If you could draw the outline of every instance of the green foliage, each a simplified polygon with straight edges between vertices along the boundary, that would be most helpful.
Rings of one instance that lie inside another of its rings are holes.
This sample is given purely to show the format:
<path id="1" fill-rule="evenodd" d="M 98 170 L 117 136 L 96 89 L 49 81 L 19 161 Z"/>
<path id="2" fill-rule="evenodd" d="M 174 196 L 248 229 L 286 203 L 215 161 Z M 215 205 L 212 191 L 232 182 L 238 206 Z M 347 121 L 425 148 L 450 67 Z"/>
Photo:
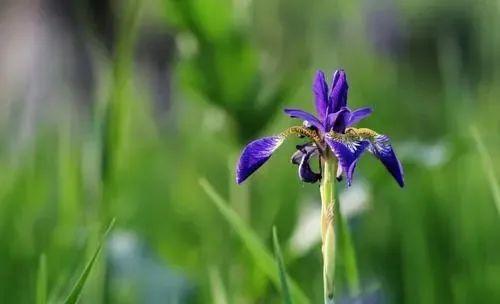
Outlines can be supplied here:
<path id="1" fill-rule="evenodd" d="M 37 275 L 36 294 L 36 303 L 39 304 L 46 304 L 47 302 L 47 266 L 46 257 L 43 253 L 42 255 L 41 253 L 39 261 L 39 266 Z"/>
<path id="2" fill-rule="evenodd" d="M 276 262 L 279 274 L 281 286 L 281 291 L 283 299 L 283 303 L 288 304 L 293 303 L 291 295 L 289 289 L 289 285 L 286 271 L 284 261 L 279 243 L 276 227 L 273 227 L 273 244 Z"/>
<path id="3" fill-rule="evenodd" d="M 268 276 L 268 277 L 278 288 L 281 284 L 280 273 L 275 272 L 274 261 L 271 255 L 256 235 L 252 231 L 238 216 L 234 211 L 227 207 L 227 204 L 205 179 L 201 179 L 200 184 L 212 201 L 240 238 L 252 256 L 257 267 Z M 295 282 L 290 281 L 291 293 L 297 303 L 309 303 L 308 299 Z"/>
<path id="4" fill-rule="evenodd" d="M 300 123 L 281 114 L 281 107 L 299 107 L 313 111 L 311 81 L 315 68 L 328 73 L 341 66 L 347 70 L 350 85 L 349 100 L 351 107 L 372 106 L 375 111 L 365 124 L 390 137 L 404 165 L 407 186 L 400 190 L 382 166 L 366 155 L 358 164 L 354 184 L 365 185 L 367 208 L 355 218 L 343 223 L 351 228 L 352 238 L 343 249 L 356 251 L 357 265 L 340 259 L 338 294 L 348 294 L 346 270 L 357 268 L 361 294 L 376 285 L 391 303 L 500 303 L 500 250 L 498 206 L 500 87 L 500 14 L 497 3 L 466 1 L 437 6 L 431 1 L 406 1 L 402 5 L 374 6 L 368 1 L 344 1 L 262 0 L 244 1 L 164 0 L 160 1 L 115 1 L 112 10 L 116 17 L 113 53 L 108 57 L 88 31 L 94 24 L 83 25 L 82 32 L 94 71 L 95 88 L 85 104 L 78 104 L 64 81 L 49 96 L 63 94 L 63 100 L 34 106 L 13 92 L 20 88 L 2 84 L 3 105 L 0 127 L 0 303 L 58 302 L 73 285 L 73 272 L 80 264 L 85 241 L 93 248 L 99 225 L 113 216 L 120 218 L 120 228 L 143 242 L 159 264 L 151 273 L 168 268 L 188 279 L 189 303 L 208 303 L 217 298 L 232 303 L 282 303 L 280 276 L 270 250 L 272 225 L 279 227 L 280 237 L 294 303 L 306 298 L 312 303 L 322 302 L 321 247 L 314 239 L 307 246 L 297 240 L 297 226 L 308 228 L 306 238 L 320 232 L 304 218 L 321 204 L 317 185 L 301 184 L 288 160 L 300 138 L 284 146 L 243 186 L 234 185 L 234 160 L 247 141 Z M 175 50 L 166 72 L 171 80 L 167 112 L 161 112 L 152 101 L 155 95 L 137 52 L 151 27 L 168 35 Z M 104 260 L 90 260 L 93 269 L 81 296 L 81 303 L 123 303 L 115 285 L 117 278 L 109 274 Z M 130 292 L 145 293 L 142 276 L 134 281 L 120 280 Z M 42 77 L 48 80 L 54 66 L 49 55 Z M 47 107 L 49 114 L 32 120 L 28 114 Z M 205 176 L 214 186 L 199 187 L 199 176 Z M 354 193 L 342 183 L 337 188 L 342 193 Z M 471 137 L 470 124 L 478 128 Z M 78 58 L 67 58 L 66 65 Z"/>
<path id="5" fill-rule="evenodd" d="M 91 258 L 88 262 L 68 296 L 63 303 L 68 304 L 72 304 L 77 303 L 81 295 L 83 288 L 92 269 L 101 251 L 103 245 L 108 234 L 114 226 L 115 220 L 116 219 L 112 219 L 103 235 L 101 240 L 97 246 Z"/>

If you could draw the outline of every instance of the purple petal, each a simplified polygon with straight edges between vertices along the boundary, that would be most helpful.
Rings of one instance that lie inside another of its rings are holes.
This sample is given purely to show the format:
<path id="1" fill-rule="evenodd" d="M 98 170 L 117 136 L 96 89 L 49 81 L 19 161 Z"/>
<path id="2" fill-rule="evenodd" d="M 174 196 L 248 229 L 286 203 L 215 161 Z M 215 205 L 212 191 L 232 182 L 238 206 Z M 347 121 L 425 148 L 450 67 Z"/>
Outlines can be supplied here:
<path id="1" fill-rule="evenodd" d="M 292 155 L 291 160 L 292 164 L 299 165 L 302 159 L 305 154 L 310 153 L 317 149 L 317 147 L 311 142 L 305 144 L 297 145 L 296 146 L 297 151 Z"/>
<path id="2" fill-rule="evenodd" d="M 355 110 L 351 112 L 350 118 L 348 120 L 346 127 L 348 127 L 352 126 L 360 121 L 365 118 L 369 116 L 373 111 L 372 109 L 368 107 L 363 107 L 365 108 L 360 108 Z"/>
<path id="3" fill-rule="evenodd" d="M 350 112 L 348 108 L 344 107 L 338 111 L 334 113 L 328 115 L 325 125 L 325 130 L 328 132 L 332 130 L 335 132 L 339 133 L 343 133 L 347 125 L 348 121 L 350 117 Z"/>
<path id="4" fill-rule="evenodd" d="M 344 70 L 340 69 L 335 71 L 333 77 L 331 89 L 329 98 L 329 102 L 328 113 L 334 113 L 338 111 L 343 107 L 347 107 L 347 101 L 348 85 L 346 77 L 346 74 Z"/>
<path id="5" fill-rule="evenodd" d="M 326 115 L 328 100 L 328 86 L 326 82 L 324 73 L 321 71 L 317 71 L 313 85 L 313 91 L 315 98 L 315 104 L 318 117 L 320 121 L 324 121 Z"/>
<path id="6" fill-rule="evenodd" d="M 373 139 L 369 151 L 375 155 L 379 159 L 401 187 L 405 186 L 404 185 L 404 175 L 402 166 L 390 144 L 390 139 L 385 135 L 376 135 Z"/>
<path id="7" fill-rule="evenodd" d="M 309 183 L 314 183 L 321 179 L 321 174 L 320 174 L 313 172 L 309 164 L 310 158 L 318 153 L 318 149 L 313 149 L 315 150 L 311 150 L 304 154 L 299 165 L 299 169 L 298 170 L 301 181 Z"/>
<path id="8" fill-rule="evenodd" d="M 283 142 L 285 138 L 282 136 L 271 136 L 258 139 L 248 144 L 244 149 L 240 157 L 237 165 L 236 174 L 236 181 L 239 185 L 244 181 L 254 172 L 259 168 L 270 158 L 272 154 Z"/>
<path id="9" fill-rule="evenodd" d="M 339 164 L 342 168 L 342 170 L 346 175 L 347 185 L 350 186 L 352 181 L 353 173 L 360 156 L 366 149 L 369 146 L 369 142 L 364 140 L 358 141 L 357 140 L 347 141 L 347 138 L 344 139 L 334 138 L 329 135 L 325 136 L 325 140 L 332 151 L 338 160 Z"/>
<path id="10" fill-rule="evenodd" d="M 285 109 L 284 112 L 290 116 L 290 117 L 302 119 L 302 120 L 306 121 L 315 127 L 319 130 L 323 132 L 324 131 L 324 127 L 322 123 L 313 115 L 309 113 L 299 109 Z"/>

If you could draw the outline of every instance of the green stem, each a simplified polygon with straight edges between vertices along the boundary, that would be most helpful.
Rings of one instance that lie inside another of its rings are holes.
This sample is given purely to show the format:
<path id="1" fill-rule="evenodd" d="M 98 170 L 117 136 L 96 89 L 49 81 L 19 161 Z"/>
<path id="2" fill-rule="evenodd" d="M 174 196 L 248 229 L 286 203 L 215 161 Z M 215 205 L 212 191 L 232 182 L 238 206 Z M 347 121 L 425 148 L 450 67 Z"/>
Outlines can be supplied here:
<path id="1" fill-rule="evenodd" d="M 324 304 L 333 303 L 334 291 L 335 256 L 335 239 L 334 220 L 335 200 L 333 179 L 336 165 L 333 157 L 328 153 L 322 162 L 323 167 L 322 174 L 322 178 L 320 186 L 321 199 L 322 203 L 321 216 L 322 248 L 323 262 L 324 300 Z"/>
<path id="2" fill-rule="evenodd" d="M 340 213 L 339 204 L 335 204 L 336 198 L 334 188 L 334 180 L 337 164 L 334 157 L 329 153 L 323 158 L 322 165 L 322 179 L 320 189 L 322 203 L 321 216 L 322 247 L 323 261 L 324 299 L 325 303 L 333 303 L 335 270 L 336 240 L 336 232 L 338 235 L 338 243 L 340 246 L 340 251 L 343 262 L 347 284 L 350 295 L 354 297 L 358 295 L 360 291 L 359 280 L 355 250 L 347 223 Z M 334 231 L 336 227 L 339 231 Z"/>

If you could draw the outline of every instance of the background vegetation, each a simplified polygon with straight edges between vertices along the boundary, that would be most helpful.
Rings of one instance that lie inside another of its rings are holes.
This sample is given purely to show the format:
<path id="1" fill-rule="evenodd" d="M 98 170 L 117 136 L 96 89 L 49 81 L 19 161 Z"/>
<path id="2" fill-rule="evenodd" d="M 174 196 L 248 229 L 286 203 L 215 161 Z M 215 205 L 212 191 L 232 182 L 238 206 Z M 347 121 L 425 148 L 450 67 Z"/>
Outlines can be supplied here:
<path id="1" fill-rule="evenodd" d="M 20 1 L 1 3 L 0 96 L 0 303 L 30 303 L 43 298 L 45 284 L 48 301 L 64 300 L 97 247 L 102 234 L 112 217 L 117 220 L 83 290 L 81 303 L 281 303 L 277 267 L 269 262 L 273 252 L 272 226 L 276 226 L 288 274 L 312 304 L 322 302 L 322 279 L 319 237 L 319 186 L 301 183 L 289 161 L 295 142 L 284 145 L 261 171 L 244 186 L 235 185 L 234 164 L 243 145 L 257 136 L 279 132 L 294 122 L 280 112 L 285 105 L 313 110 L 311 84 L 316 68 L 330 72 L 339 67 L 346 69 L 350 84 L 349 103 L 353 107 L 372 105 L 375 113 L 362 124 L 390 136 L 405 168 L 407 186 L 401 190 L 381 166 L 366 155 L 359 164 L 354 188 L 338 185 L 340 199 L 352 229 L 365 302 L 373 303 L 500 303 L 500 195 L 497 182 L 500 152 L 500 7 L 497 1 L 417 1 L 183 0 L 147 1 Z M 339 298 L 345 298 L 341 259 L 338 284 Z"/>

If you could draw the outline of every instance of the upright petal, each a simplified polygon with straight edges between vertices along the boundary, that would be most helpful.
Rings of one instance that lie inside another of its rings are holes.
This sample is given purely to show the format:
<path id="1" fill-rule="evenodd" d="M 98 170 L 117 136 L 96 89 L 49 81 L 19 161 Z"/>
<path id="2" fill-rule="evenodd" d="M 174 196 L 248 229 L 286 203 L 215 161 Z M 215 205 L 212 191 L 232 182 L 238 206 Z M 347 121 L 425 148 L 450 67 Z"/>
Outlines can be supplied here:
<path id="1" fill-rule="evenodd" d="M 283 142 L 286 137 L 279 135 L 277 136 L 273 136 L 261 138 L 254 141 L 248 144 L 244 149 L 240 157 L 237 165 L 236 174 L 236 181 L 239 185 L 244 181 L 254 172 L 259 168 L 270 158 L 272 154 Z"/>
<path id="2" fill-rule="evenodd" d="M 333 130 L 334 132 L 339 133 L 344 133 L 344 131 L 349 120 L 351 116 L 350 110 L 346 107 L 343 107 L 338 111 L 334 113 L 329 114 L 326 120 L 325 125 L 325 131 L 328 132 Z"/>
<path id="3" fill-rule="evenodd" d="M 365 140 L 357 140 L 342 134 L 333 134 L 329 133 L 325 135 L 325 140 L 332 151 L 338 160 L 339 164 L 342 167 L 342 171 L 346 174 L 347 185 L 350 186 L 352 181 L 353 173 L 359 159 L 359 158 L 369 145 L 369 142 Z"/>
<path id="4" fill-rule="evenodd" d="M 348 82 L 347 84 L 346 74 L 344 70 L 340 69 L 335 71 L 333 76 L 332 85 L 330 89 L 329 102 L 328 109 L 328 113 L 334 113 L 338 111 L 343 107 L 347 107 Z"/>
<path id="5" fill-rule="evenodd" d="M 326 82 L 324 73 L 321 71 L 317 71 L 313 85 L 313 91 L 315 98 L 315 104 L 318 117 L 320 121 L 324 121 L 326 114 L 328 102 L 328 86 Z"/>
<path id="6" fill-rule="evenodd" d="M 351 114 L 347 122 L 346 127 L 349 127 L 354 125 L 363 119 L 369 116 L 373 111 L 372 109 L 368 107 L 363 107 L 365 108 L 360 108 L 355 110 L 350 113 Z"/>
<path id="7" fill-rule="evenodd" d="M 369 150 L 372 153 L 379 159 L 401 187 L 405 186 L 404 185 L 404 176 L 403 169 L 401 163 L 398 159 L 390 143 L 390 139 L 385 135 L 379 135 L 374 136 L 372 140 L 370 145 Z"/>
<path id="8" fill-rule="evenodd" d="M 324 127 L 321 121 L 317 119 L 314 115 L 299 109 L 286 109 L 283 111 L 291 117 L 301 119 L 308 122 L 319 130 L 323 132 L 324 131 Z"/>

